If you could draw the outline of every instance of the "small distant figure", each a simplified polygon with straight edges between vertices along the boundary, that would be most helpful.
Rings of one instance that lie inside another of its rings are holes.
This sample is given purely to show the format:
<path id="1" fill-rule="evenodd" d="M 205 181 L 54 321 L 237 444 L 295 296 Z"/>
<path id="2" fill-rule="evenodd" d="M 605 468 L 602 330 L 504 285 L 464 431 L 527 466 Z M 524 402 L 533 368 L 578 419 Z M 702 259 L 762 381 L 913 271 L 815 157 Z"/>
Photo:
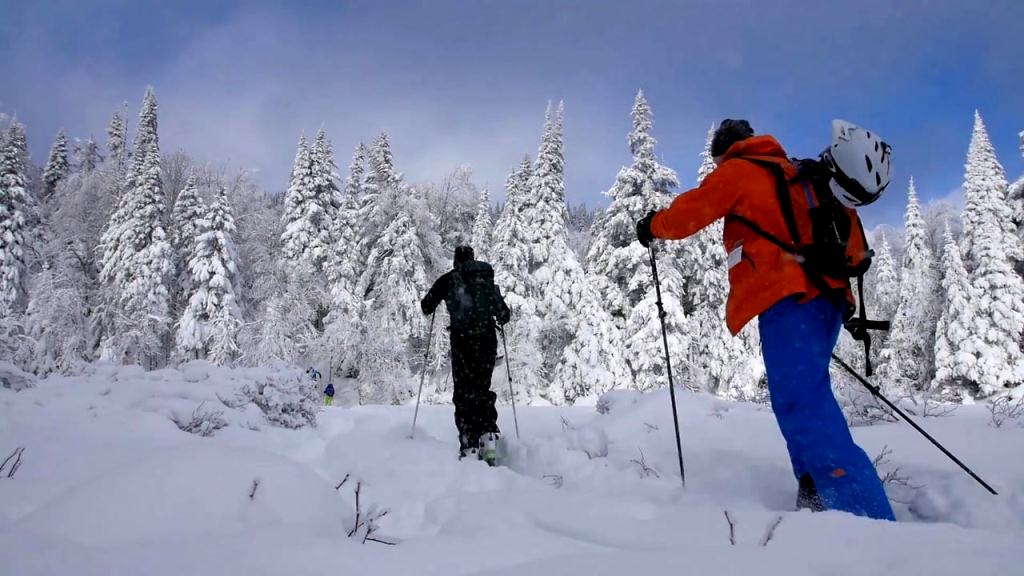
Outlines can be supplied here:
<path id="1" fill-rule="evenodd" d="M 323 391 L 324 397 L 324 406 L 333 406 L 333 399 L 335 395 L 335 389 L 332 383 L 328 383 Z"/>
<path id="2" fill-rule="evenodd" d="M 510 319 L 510 311 L 494 281 L 494 272 L 490 264 L 474 259 L 474 252 L 468 245 L 455 248 L 453 269 L 440 277 L 433 285 L 420 304 L 424 314 L 432 314 L 441 301 L 445 302 L 451 320 L 450 335 L 454 389 L 455 420 L 460 437 L 460 458 L 473 454 L 494 466 L 496 459 L 496 444 L 499 432 L 495 406 L 496 394 L 490 391 L 491 377 L 496 362 L 497 350 L 496 324 L 504 326 Z"/>

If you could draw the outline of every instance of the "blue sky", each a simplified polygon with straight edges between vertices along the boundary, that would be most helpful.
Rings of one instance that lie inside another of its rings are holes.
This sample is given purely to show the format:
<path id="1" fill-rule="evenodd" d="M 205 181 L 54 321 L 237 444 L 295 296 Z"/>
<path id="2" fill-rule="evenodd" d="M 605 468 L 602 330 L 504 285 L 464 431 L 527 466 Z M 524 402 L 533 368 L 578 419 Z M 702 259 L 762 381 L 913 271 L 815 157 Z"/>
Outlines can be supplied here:
<path id="1" fill-rule="evenodd" d="M 793 156 L 813 156 L 827 144 L 831 118 L 846 118 L 882 134 L 894 146 L 895 180 L 886 198 L 863 212 L 868 225 L 900 223 L 907 180 L 912 174 L 925 201 L 957 195 L 975 109 L 982 111 L 1000 158 L 1012 179 L 1024 172 L 1017 133 L 1024 128 L 1024 3 L 1019 0 L 839 1 L 549 2 L 435 1 L 413 2 L 114 2 L 1 0 L 0 13 L 0 110 L 27 123 L 34 157 L 42 162 L 57 130 L 64 126 L 72 136 L 101 138 L 112 112 L 128 100 L 133 119 L 147 83 L 155 86 L 160 103 L 160 126 L 163 150 L 186 149 L 201 160 L 249 169 L 266 188 L 283 190 L 298 136 L 326 126 L 344 171 L 353 145 L 388 129 L 398 165 L 412 181 L 435 180 L 459 164 L 470 164 L 495 193 L 524 153 L 535 153 L 548 100 L 566 101 L 567 199 L 600 205 L 620 166 L 630 161 L 625 139 L 630 126 L 629 111 L 637 88 L 643 88 L 654 110 L 660 156 L 692 184 L 708 126 L 723 117 L 747 117 L 758 132 L 775 133 Z"/>

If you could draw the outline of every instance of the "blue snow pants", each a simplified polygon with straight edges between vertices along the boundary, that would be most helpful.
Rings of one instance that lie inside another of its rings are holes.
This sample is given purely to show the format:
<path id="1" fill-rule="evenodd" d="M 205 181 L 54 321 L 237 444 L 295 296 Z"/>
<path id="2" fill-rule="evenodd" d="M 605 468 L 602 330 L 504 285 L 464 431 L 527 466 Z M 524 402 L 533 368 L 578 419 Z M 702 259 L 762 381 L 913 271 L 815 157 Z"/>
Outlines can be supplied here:
<path id="1" fill-rule="evenodd" d="M 801 305 L 795 296 L 777 303 L 759 316 L 759 328 L 771 402 L 779 427 L 786 441 L 794 473 L 797 479 L 808 473 L 812 478 L 824 507 L 877 519 L 895 520 L 893 512 L 873 464 L 864 451 L 855 444 L 840 408 L 832 392 L 829 371 L 830 359 L 842 325 L 841 311 L 833 302 L 821 296 Z"/>

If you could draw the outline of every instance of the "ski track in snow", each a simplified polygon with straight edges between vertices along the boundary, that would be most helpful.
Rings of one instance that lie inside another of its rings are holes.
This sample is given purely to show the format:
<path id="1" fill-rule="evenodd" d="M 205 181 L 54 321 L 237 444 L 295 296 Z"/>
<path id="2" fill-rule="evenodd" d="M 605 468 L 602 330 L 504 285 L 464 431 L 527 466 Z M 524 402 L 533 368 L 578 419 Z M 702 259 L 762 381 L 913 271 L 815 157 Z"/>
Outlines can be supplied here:
<path id="1" fill-rule="evenodd" d="M 612 394 L 609 414 L 599 414 L 593 406 L 518 408 L 523 439 L 515 440 L 510 408 L 500 409 L 505 459 L 502 468 L 456 459 L 457 441 L 450 406 L 422 406 L 415 438 L 409 438 L 413 407 L 324 408 L 317 427 L 293 431 L 270 426 L 256 407 L 228 408 L 218 398 L 231 399 L 236 388 L 284 368 L 222 369 L 195 362 L 181 368 L 145 373 L 137 368 L 94 365 L 83 377 L 52 377 L 23 392 L 0 390 L 0 459 L 24 445 L 23 465 L 12 479 L 0 473 L 0 575 L 9 576 L 63 574 L 417 574 L 472 575 L 669 573 L 904 574 L 1019 574 L 1024 545 L 1024 426 L 990 427 L 984 407 L 966 406 L 949 418 L 924 420 L 924 425 L 1002 493 L 992 498 L 903 423 L 854 429 L 857 440 L 872 457 L 886 445 L 893 451 L 887 471 L 898 465 L 919 490 L 892 490 L 900 523 L 875 522 L 840 513 L 791 512 L 796 491 L 781 438 L 769 410 L 682 391 L 679 398 L 688 487 L 681 489 L 667 392 Z M 377 505 L 390 511 L 379 522 L 379 536 L 398 545 L 362 544 L 346 536 L 354 521 L 354 488 L 360 483 L 363 514 Z M 203 402 L 204 410 L 221 410 L 228 426 L 205 438 L 181 432 L 170 417 L 187 418 Z M 783 518 L 766 547 L 760 543 L 777 516 Z M 735 522 L 736 546 L 730 545 L 726 509 Z"/>

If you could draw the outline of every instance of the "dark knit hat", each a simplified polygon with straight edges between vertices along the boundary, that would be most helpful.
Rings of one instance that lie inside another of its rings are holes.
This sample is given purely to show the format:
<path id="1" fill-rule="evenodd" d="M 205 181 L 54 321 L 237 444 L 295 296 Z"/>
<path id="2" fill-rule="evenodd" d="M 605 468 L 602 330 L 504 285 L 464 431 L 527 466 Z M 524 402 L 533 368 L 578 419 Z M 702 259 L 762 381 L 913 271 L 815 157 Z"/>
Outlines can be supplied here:
<path id="1" fill-rule="evenodd" d="M 454 256 L 454 260 L 455 264 L 457 264 L 473 260 L 474 258 L 474 252 L 472 247 L 468 246 L 459 246 L 455 248 Z"/>
<path id="2" fill-rule="evenodd" d="M 710 149 L 711 157 L 716 158 L 725 154 L 734 143 L 744 140 L 753 136 L 754 132 L 749 123 L 745 120 L 724 119 L 720 124 L 713 136 Z"/>

